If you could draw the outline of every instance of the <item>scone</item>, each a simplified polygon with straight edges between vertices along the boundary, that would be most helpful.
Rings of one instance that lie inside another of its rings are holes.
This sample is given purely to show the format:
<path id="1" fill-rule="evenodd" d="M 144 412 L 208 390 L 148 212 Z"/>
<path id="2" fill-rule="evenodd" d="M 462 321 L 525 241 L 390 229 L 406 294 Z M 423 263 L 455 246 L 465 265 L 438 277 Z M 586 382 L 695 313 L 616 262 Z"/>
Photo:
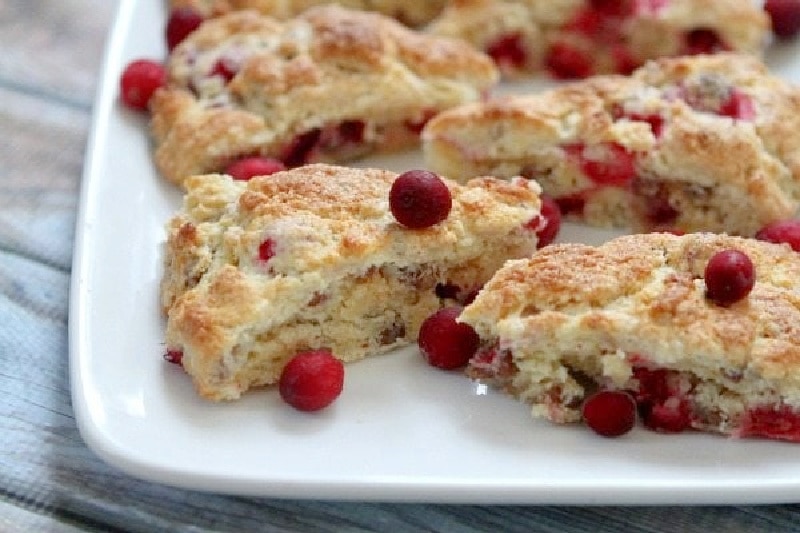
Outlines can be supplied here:
<path id="1" fill-rule="evenodd" d="M 266 15 L 285 20 L 295 16 L 311 7 L 324 4 L 338 4 L 348 8 L 377 12 L 393 17 L 410 26 L 420 26 L 430 21 L 440 13 L 447 0 L 287 0 L 170 0 L 171 9 L 189 7 L 206 17 L 211 17 L 226 14 L 236 10 L 252 9 Z"/>
<path id="2" fill-rule="evenodd" d="M 525 180 L 475 179 L 464 185 L 446 181 L 452 197 L 452 209 L 445 220 L 427 229 L 411 230 L 398 225 L 389 209 L 389 192 L 396 175 L 390 171 L 346 168 L 317 164 L 241 182 L 219 174 L 188 177 L 184 208 L 169 223 L 161 301 L 167 315 L 166 346 L 174 361 L 179 358 L 202 396 L 215 400 L 237 399 L 247 388 L 276 382 L 286 361 L 301 350 L 328 348 L 343 361 L 352 361 L 415 341 L 422 320 L 439 308 L 444 298 L 475 291 L 509 258 L 527 257 L 536 247 L 540 203 L 537 184 Z"/>
<path id="3" fill-rule="evenodd" d="M 483 346 L 470 363 L 468 372 L 531 405 L 533 415 L 559 423 L 579 422 L 583 400 L 598 389 L 627 390 L 636 398 L 644 425 L 660 431 L 678 431 L 689 428 L 743 437 L 753 436 L 800 441 L 800 293 L 797 288 L 800 277 L 800 256 L 787 246 L 736 237 L 711 234 L 674 235 L 657 233 L 620 237 L 595 248 L 577 243 L 545 247 L 528 259 L 508 261 L 459 317 L 476 328 Z M 715 252 L 733 248 L 747 254 L 755 266 L 756 282 L 748 297 L 724 308 L 706 299 L 705 265 Z"/>
<path id="4" fill-rule="evenodd" d="M 177 184 L 190 175 L 219 172 L 237 158 L 258 155 L 276 158 L 292 168 L 310 162 L 340 162 L 373 152 L 395 150 L 417 144 L 420 131 L 425 121 L 436 112 L 478 99 L 497 81 L 497 71 L 490 58 L 462 42 L 419 34 L 382 15 L 348 10 L 337 6 L 316 7 L 285 23 L 250 11 L 237 12 L 205 22 L 174 49 L 168 61 L 169 88 L 157 91 L 151 101 L 152 131 L 156 144 L 155 160 L 160 173 Z"/>
<path id="5" fill-rule="evenodd" d="M 742 0 L 453 0 L 429 29 L 432 33 L 465 39 L 491 55 L 507 76 L 512 76 L 544 71 L 559 79 L 584 78 L 592 75 L 612 73 L 628 74 L 649 59 L 725 51 L 759 54 L 768 42 L 769 18 L 753 1 Z"/>
<path id="6" fill-rule="evenodd" d="M 751 236 L 769 222 L 792 217 L 798 208 L 800 176 L 800 89 L 770 74 L 760 60 L 735 53 L 653 60 L 628 77 L 608 76 L 575 82 L 542 93 L 507 97 L 483 103 L 469 104 L 441 114 L 429 123 L 422 133 L 426 164 L 433 170 L 458 179 L 483 174 L 502 176 L 521 175 L 537 179 L 545 192 L 557 200 L 567 218 L 602 227 L 629 227 L 644 232 L 659 229 L 723 232 Z"/>

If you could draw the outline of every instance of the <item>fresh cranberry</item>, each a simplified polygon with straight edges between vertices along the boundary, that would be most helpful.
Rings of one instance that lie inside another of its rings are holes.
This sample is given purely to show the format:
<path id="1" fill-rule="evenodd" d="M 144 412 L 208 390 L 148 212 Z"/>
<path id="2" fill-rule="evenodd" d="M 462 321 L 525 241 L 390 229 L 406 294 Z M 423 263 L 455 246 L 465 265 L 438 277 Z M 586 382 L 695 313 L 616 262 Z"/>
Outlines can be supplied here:
<path id="1" fill-rule="evenodd" d="M 652 132 L 656 138 L 660 138 L 662 136 L 664 128 L 664 119 L 661 115 L 654 113 L 642 113 L 625 111 L 622 106 L 617 105 L 613 108 L 611 113 L 614 120 L 618 120 L 624 118 L 632 121 L 645 122 L 649 125 Z"/>
<path id="2" fill-rule="evenodd" d="M 624 75 L 629 75 L 642 65 L 641 61 L 637 59 L 629 49 L 623 46 L 619 45 L 612 48 L 612 57 L 614 64 L 614 69 L 616 73 Z"/>
<path id="3" fill-rule="evenodd" d="M 596 433 L 605 437 L 615 437 L 623 435 L 631 430 L 635 424 L 636 418 L 636 403 L 629 393 L 622 391 L 605 390 L 595 393 L 584 401 L 582 408 L 582 415 L 585 423 Z"/>
<path id="4" fill-rule="evenodd" d="M 771 223 L 764 227 L 756 233 L 755 238 L 764 241 L 775 243 L 786 243 L 795 251 L 800 252 L 800 220 L 784 220 Z"/>
<path id="5" fill-rule="evenodd" d="M 456 322 L 462 308 L 453 306 L 441 309 L 424 320 L 419 331 L 418 344 L 423 356 L 430 365 L 438 368 L 447 370 L 459 368 L 465 366 L 477 351 L 479 346 L 480 340 L 477 334 L 470 325 Z"/>
<path id="6" fill-rule="evenodd" d="M 166 361 L 170 363 L 182 366 L 183 351 L 176 349 L 169 349 L 163 356 Z"/>
<path id="7" fill-rule="evenodd" d="M 541 248 L 550 244 L 554 241 L 561 227 L 561 212 L 559 207 L 555 200 L 546 195 L 542 195 L 541 202 L 540 215 L 531 220 L 527 225 L 534 228 L 538 227 L 543 217 L 545 226 L 538 230 L 537 235 L 538 239 L 537 248 Z"/>
<path id="8" fill-rule="evenodd" d="M 726 307 L 746 297 L 753 288 L 755 281 L 755 268 L 749 257 L 741 251 L 730 249 L 716 253 L 711 258 L 706 266 L 704 276 L 707 289 L 707 297 L 718 305 Z"/>
<path id="9" fill-rule="evenodd" d="M 565 146 L 565 150 L 569 155 L 578 159 L 582 172 L 590 179 L 599 185 L 618 186 L 626 186 L 636 175 L 635 160 L 634 155 L 629 152 L 622 146 L 616 143 L 606 143 L 587 147 L 581 144 Z"/>
<path id="10" fill-rule="evenodd" d="M 310 156 L 319 143 L 322 133 L 321 128 L 316 128 L 296 136 L 284 151 L 281 159 L 287 167 L 292 168 L 301 166 L 309 162 Z"/>
<path id="11" fill-rule="evenodd" d="M 229 61 L 221 58 L 215 62 L 209 75 L 212 76 L 218 76 L 222 78 L 226 84 L 232 80 L 238 72 L 236 66 Z"/>
<path id="12" fill-rule="evenodd" d="M 751 409 L 746 412 L 738 433 L 739 437 L 763 437 L 790 441 L 795 442 L 800 442 L 800 414 L 787 405 L 779 406 L 764 406 Z"/>
<path id="13" fill-rule="evenodd" d="M 133 61 L 127 65 L 122 74 L 120 82 L 121 98 L 124 104 L 130 108 L 137 110 L 147 110 L 150 99 L 156 90 L 164 85 L 166 80 L 166 71 L 161 63 L 146 58 Z"/>
<path id="14" fill-rule="evenodd" d="M 275 159 L 257 156 L 253 156 L 237 160 L 227 166 L 224 172 L 237 180 L 247 181 L 256 176 L 264 176 L 273 174 L 286 169 L 282 162 Z"/>
<path id="15" fill-rule="evenodd" d="M 590 4 L 593 9 L 601 13 L 605 16 L 612 17 L 625 17 L 633 14 L 634 8 L 635 6 L 633 0 L 590 0 Z"/>
<path id="16" fill-rule="evenodd" d="M 789 39 L 795 37 L 800 31 L 800 0 L 766 0 L 764 8 L 770 17 L 774 34 L 781 39 Z"/>
<path id="17" fill-rule="evenodd" d="M 172 11 L 169 17 L 166 27 L 166 38 L 168 50 L 171 51 L 203 23 L 203 17 L 196 11 L 189 7 L 181 7 Z"/>
<path id="18" fill-rule="evenodd" d="M 550 47 L 546 55 L 545 62 L 547 68 L 553 77 L 557 79 L 579 79 L 589 77 L 593 71 L 593 63 L 591 57 L 583 51 L 564 43 L 556 43 Z"/>
<path id="19" fill-rule="evenodd" d="M 685 37 L 684 54 L 689 55 L 711 54 L 729 49 L 714 30 L 706 28 L 698 28 L 687 33 Z"/>
<path id="20" fill-rule="evenodd" d="M 564 196 L 556 198 L 555 201 L 559 208 L 561 214 L 564 215 L 574 214 L 580 216 L 584 210 L 586 201 L 583 194 L 578 193 L 573 195 Z"/>
<path id="21" fill-rule="evenodd" d="M 428 228 L 446 219 L 452 206 L 452 199 L 449 189 L 439 176 L 431 172 L 423 170 L 412 170 L 400 174 L 395 180 L 390 190 L 389 201 L 391 211 L 397 221 L 408 228 L 415 229 Z"/>
<path id="22" fill-rule="evenodd" d="M 494 61 L 497 65 L 517 69 L 522 69 L 527 62 L 527 53 L 524 47 L 522 34 L 517 33 L 513 33 L 507 35 L 501 36 L 486 46 L 486 52 Z"/>
<path id="23" fill-rule="evenodd" d="M 600 37 L 607 28 L 606 20 L 601 12 L 591 8 L 587 8 L 578 11 L 574 17 L 564 27 L 565 30 L 585 35 L 591 37 Z"/>
<path id="24" fill-rule="evenodd" d="M 721 116 L 724 116 L 740 120 L 753 120 L 756 116 L 754 103 L 752 98 L 748 95 L 734 88 L 731 92 L 727 100 L 723 102 L 717 113 Z"/>
<path id="25" fill-rule="evenodd" d="M 669 385 L 669 371 L 665 369 L 649 369 L 645 367 L 633 367 L 633 375 L 638 383 L 638 387 L 635 398 L 637 403 L 651 402 L 661 402 L 673 395 Z"/>
<path id="26" fill-rule="evenodd" d="M 293 407 L 301 411 L 318 411 L 330 405 L 342 393 L 344 381 L 344 365 L 328 349 L 320 349 L 311 351 L 302 352 L 294 356 L 283 369 L 279 381 L 279 391 L 283 400 Z"/>
<path id="27" fill-rule="evenodd" d="M 691 411 L 687 402 L 683 401 L 677 397 L 672 397 L 662 402 L 652 404 L 643 416 L 643 422 L 646 427 L 659 432 L 676 433 L 683 431 L 691 427 Z"/>
<path id="28" fill-rule="evenodd" d="M 259 247 L 259 259 L 264 262 L 269 261 L 275 254 L 275 244 L 272 238 L 268 238 L 261 243 Z"/>

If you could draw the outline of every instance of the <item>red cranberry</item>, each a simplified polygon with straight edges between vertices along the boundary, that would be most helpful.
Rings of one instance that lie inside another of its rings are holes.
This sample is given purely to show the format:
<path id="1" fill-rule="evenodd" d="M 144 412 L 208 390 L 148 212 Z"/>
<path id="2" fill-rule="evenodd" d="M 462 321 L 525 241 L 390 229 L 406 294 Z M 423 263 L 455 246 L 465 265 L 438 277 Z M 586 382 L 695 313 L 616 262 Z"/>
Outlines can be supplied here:
<path id="1" fill-rule="evenodd" d="M 685 39 L 684 54 L 689 55 L 711 54 L 717 52 L 723 51 L 728 49 L 719 36 L 715 31 L 707 28 L 698 28 L 687 33 Z"/>
<path id="2" fill-rule="evenodd" d="M 531 220 L 527 225 L 533 228 L 538 227 L 542 217 L 545 223 L 544 227 L 538 230 L 537 235 L 538 239 L 537 248 L 541 248 L 550 244 L 554 241 L 560 229 L 561 223 L 561 211 L 558 204 L 550 197 L 542 194 L 541 203 L 540 215 Z"/>
<path id="3" fill-rule="evenodd" d="M 300 166 L 308 163 L 313 152 L 319 143 L 322 133 L 321 128 L 315 128 L 299 135 L 295 137 L 289 145 L 284 151 L 281 159 L 287 167 L 292 168 Z"/>
<path id="4" fill-rule="evenodd" d="M 688 404 L 677 397 L 672 397 L 662 402 L 651 404 L 643 416 L 643 422 L 645 426 L 653 430 L 661 432 L 675 433 L 683 431 L 691 427 L 691 411 Z"/>
<path id="5" fill-rule="evenodd" d="M 279 379 L 279 391 L 283 400 L 293 407 L 301 411 L 318 411 L 330 405 L 342 393 L 344 381 L 344 365 L 327 348 L 299 353 L 294 356 L 284 368 Z"/>
<path id="6" fill-rule="evenodd" d="M 590 0 L 590 4 L 593 9 L 601 13 L 605 16 L 612 17 L 624 17 L 633 14 L 634 8 L 635 6 L 633 0 Z"/>
<path id="7" fill-rule="evenodd" d="M 603 14 L 596 10 L 590 8 L 586 8 L 578 12 L 571 21 L 566 24 L 563 29 L 592 37 L 599 37 L 607 28 L 606 22 Z"/>
<path id="8" fill-rule="evenodd" d="M 275 254 L 275 245 L 274 241 L 270 237 L 260 244 L 259 249 L 259 259 L 264 262 L 269 261 Z"/>
<path id="9" fill-rule="evenodd" d="M 567 44 L 562 43 L 558 43 L 551 46 L 547 53 L 545 61 L 546 67 L 554 78 L 559 79 L 577 79 L 589 77 L 593 71 L 593 63 L 591 57 L 584 52 Z"/>
<path id="10" fill-rule="evenodd" d="M 226 84 L 232 80 L 238 72 L 236 66 L 229 61 L 221 58 L 215 62 L 209 75 L 212 76 L 218 76 L 222 78 Z"/>
<path id="11" fill-rule="evenodd" d="M 486 46 L 486 52 L 494 61 L 497 65 L 517 69 L 522 69 L 527 62 L 527 53 L 524 47 L 522 34 L 517 33 L 512 33 L 498 38 Z"/>
<path id="12" fill-rule="evenodd" d="M 738 435 L 742 437 L 763 437 L 790 441 L 795 442 L 800 442 L 800 414 L 787 405 L 765 405 L 748 410 L 744 415 Z"/>
<path id="13" fill-rule="evenodd" d="M 781 39 L 787 39 L 795 37 L 800 31 L 800 0 L 766 0 L 764 8 L 770 17 L 774 34 Z"/>
<path id="14" fill-rule="evenodd" d="M 168 50 L 171 51 L 190 34 L 202 24 L 203 18 L 198 12 L 191 8 L 187 7 L 182 7 L 172 11 L 169 17 L 166 28 L 166 38 Z"/>
<path id="15" fill-rule="evenodd" d="M 755 281 L 755 268 L 749 257 L 743 252 L 731 249 L 719 252 L 712 256 L 707 265 L 704 274 L 707 291 L 706 296 L 718 305 L 726 307 L 746 297 L 753 288 Z"/>
<path id="16" fill-rule="evenodd" d="M 594 394 L 585 400 L 582 407 L 582 415 L 585 422 L 590 428 L 598 434 L 605 437 L 615 437 L 623 435 L 631 430 L 635 424 L 636 418 L 636 403 L 629 393 L 622 391 L 605 390 Z"/>
<path id="17" fill-rule="evenodd" d="M 400 174 L 395 180 L 390 190 L 389 201 L 391 211 L 397 221 L 408 228 L 415 229 L 421 229 L 430 227 L 446 219 L 452 206 L 452 200 L 450 192 L 446 184 L 434 173 L 423 170 L 412 170 Z"/>
<path id="18" fill-rule="evenodd" d="M 586 201 L 583 195 L 579 193 L 561 197 L 554 199 L 559 208 L 562 215 L 574 214 L 579 216 L 582 215 Z"/>
<path id="19" fill-rule="evenodd" d="M 362 143 L 364 139 L 364 134 L 366 126 L 365 122 L 360 120 L 349 120 L 341 122 L 337 128 L 340 138 L 344 141 L 351 143 Z"/>
<path id="20" fill-rule="evenodd" d="M 775 243 L 784 243 L 789 244 L 794 251 L 800 252 L 800 220 L 785 220 L 771 223 L 764 227 L 756 233 L 755 238 L 764 241 Z"/>
<path id="21" fill-rule="evenodd" d="M 246 181 L 256 176 L 264 176 L 273 174 L 286 169 L 282 162 L 275 159 L 257 156 L 243 158 L 233 162 L 225 168 L 224 173 L 233 177 L 234 179 Z"/>
<path id="22" fill-rule="evenodd" d="M 170 349 L 164 354 L 164 358 L 167 362 L 181 366 L 182 366 L 183 352 L 177 349 Z"/>
<path id="23" fill-rule="evenodd" d="M 423 356 L 430 365 L 438 368 L 447 370 L 459 368 L 465 366 L 477 351 L 480 341 L 478 335 L 470 325 L 456 322 L 461 311 L 460 307 L 453 306 L 441 309 L 428 317 L 422 323 L 419 334 L 418 344 Z"/>
<path id="24" fill-rule="evenodd" d="M 564 147 L 568 154 L 578 158 L 582 172 L 590 179 L 599 185 L 618 186 L 626 186 L 636 175 L 635 160 L 633 155 L 622 146 L 616 143 L 608 143 L 600 145 L 595 145 L 587 148 L 583 145 L 572 145 Z"/>
<path id="25" fill-rule="evenodd" d="M 150 99 L 156 90 L 164 85 L 166 80 L 166 72 L 162 64 L 156 61 L 145 59 L 139 59 L 128 64 L 124 70 L 120 80 L 121 98 L 124 104 L 130 108 L 138 110 L 147 110 Z"/>
<path id="26" fill-rule="evenodd" d="M 615 46 L 612 50 L 612 57 L 614 64 L 614 69 L 616 73 L 624 75 L 629 75 L 642 65 L 641 61 L 637 59 L 629 49 L 623 46 Z"/>
<path id="27" fill-rule="evenodd" d="M 661 115 L 653 113 L 649 114 L 647 113 L 627 112 L 620 106 L 615 106 L 612 110 L 612 115 L 615 120 L 625 118 L 632 121 L 645 122 L 650 126 L 651 130 L 656 138 L 660 138 L 662 136 L 664 128 L 664 119 Z"/>
<path id="28" fill-rule="evenodd" d="M 741 120 L 753 120 L 756 114 L 753 100 L 750 96 L 734 88 L 731 92 L 727 100 L 723 102 L 718 112 L 719 115 Z"/>

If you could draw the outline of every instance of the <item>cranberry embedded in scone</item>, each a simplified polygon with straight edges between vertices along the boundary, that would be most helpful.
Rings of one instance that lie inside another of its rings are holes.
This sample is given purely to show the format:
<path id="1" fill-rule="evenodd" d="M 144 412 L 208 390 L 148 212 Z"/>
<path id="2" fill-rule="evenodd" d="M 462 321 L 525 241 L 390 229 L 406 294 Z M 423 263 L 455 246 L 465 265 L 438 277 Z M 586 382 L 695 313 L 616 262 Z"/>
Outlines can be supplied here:
<path id="1" fill-rule="evenodd" d="M 617 143 L 603 143 L 605 144 L 591 145 L 576 144 L 564 146 L 565 150 L 570 157 L 576 159 L 583 173 L 591 180 L 599 185 L 620 186 L 627 186 L 636 175 L 635 160 L 634 155 Z"/>
<path id="2" fill-rule="evenodd" d="M 683 51 L 683 55 L 692 55 L 711 54 L 729 50 L 729 48 L 714 30 L 707 28 L 698 28 L 686 33 Z"/>
<path id="3" fill-rule="evenodd" d="M 171 12 L 166 26 L 165 32 L 168 50 L 171 51 L 202 24 L 204 19 L 200 13 L 189 7 L 183 7 L 175 9 Z"/>
<path id="4" fill-rule="evenodd" d="M 275 243 L 273 239 L 269 238 L 261 243 L 259 247 L 258 253 L 260 261 L 266 262 L 270 260 L 275 254 Z"/>
<path id="5" fill-rule="evenodd" d="M 230 61 L 220 57 L 214 64 L 208 76 L 220 76 L 226 84 L 234 78 L 238 71 L 237 65 Z"/>
<path id="6" fill-rule="evenodd" d="M 590 55 L 577 48 L 564 43 L 556 43 L 548 49 L 545 59 L 545 66 L 552 76 L 557 79 L 579 79 L 589 77 L 593 72 L 593 61 Z"/>
<path id="7" fill-rule="evenodd" d="M 486 46 L 486 52 L 495 62 L 498 66 L 509 68 L 515 70 L 522 69 L 526 64 L 528 60 L 528 55 L 524 46 L 522 33 L 512 33 L 501 36 Z"/>

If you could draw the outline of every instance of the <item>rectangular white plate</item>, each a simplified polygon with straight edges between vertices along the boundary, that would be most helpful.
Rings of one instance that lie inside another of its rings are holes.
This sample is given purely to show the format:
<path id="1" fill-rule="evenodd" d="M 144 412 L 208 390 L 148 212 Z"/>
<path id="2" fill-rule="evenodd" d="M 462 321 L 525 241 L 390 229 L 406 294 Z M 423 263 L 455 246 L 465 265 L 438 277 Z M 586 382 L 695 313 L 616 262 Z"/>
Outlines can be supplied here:
<path id="1" fill-rule="evenodd" d="M 603 439 L 582 427 L 560 427 L 531 419 L 526 406 L 477 386 L 458 373 L 446 373 L 427 367 L 414 347 L 348 366 L 344 395 L 326 411 L 309 416 L 284 406 L 275 391 L 254 392 L 238 403 L 217 405 L 199 399 L 180 369 L 162 361 L 164 325 L 157 301 L 165 221 L 180 204 L 180 193 L 156 174 L 151 159 L 146 117 L 125 110 L 118 102 L 118 79 L 125 64 L 138 57 L 163 58 L 164 3 L 160 0 L 122 0 L 108 47 L 87 157 L 77 229 L 70 312 L 70 360 L 74 407 L 81 433 L 90 447 L 106 461 L 135 476 L 172 485 L 219 492 L 285 497 L 442 502 L 567 503 L 748 503 L 800 501 L 800 445 L 759 441 L 740 441 L 699 434 L 661 435 L 638 429 L 620 439 Z M 800 42 L 772 50 L 769 61 L 784 76 L 800 82 Z M 417 154 L 363 162 L 402 171 L 422 164 Z M 569 226 L 560 239 L 599 242 L 609 235 Z"/>

